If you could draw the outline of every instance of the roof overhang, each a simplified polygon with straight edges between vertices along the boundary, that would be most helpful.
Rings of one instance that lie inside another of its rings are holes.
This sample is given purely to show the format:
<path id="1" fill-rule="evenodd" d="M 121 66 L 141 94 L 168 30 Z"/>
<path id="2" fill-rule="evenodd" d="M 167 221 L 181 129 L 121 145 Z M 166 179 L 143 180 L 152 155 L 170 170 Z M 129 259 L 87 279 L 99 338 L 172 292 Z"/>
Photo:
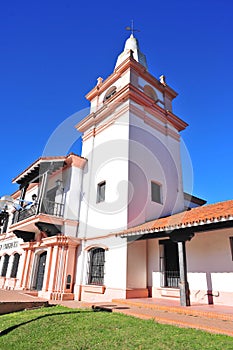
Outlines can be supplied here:
<path id="1" fill-rule="evenodd" d="M 159 218 L 131 228 L 125 230 L 116 234 L 117 236 L 126 237 L 137 237 L 151 235 L 154 237 L 165 236 L 169 236 L 173 232 L 182 232 L 186 233 L 191 232 L 195 233 L 225 228 L 233 227 L 233 200 L 228 200 L 230 201 L 221 202 L 203 206 L 197 207 L 190 210 L 185 211 L 162 218 Z"/>
<path id="2" fill-rule="evenodd" d="M 233 218 L 229 220 L 222 220 L 218 222 L 209 223 L 197 225 L 195 225 L 188 227 L 164 229 L 165 230 L 151 230 L 139 232 L 140 231 L 136 232 L 124 235 L 123 233 L 121 236 L 122 238 L 126 238 L 130 241 L 150 239 L 159 238 L 170 238 L 174 241 L 190 240 L 193 236 L 197 233 L 212 231 L 224 229 L 231 228 L 233 227 Z"/>
<path id="3" fill-rule="evenodd" d="M 65 166 L 66 164 L 65 159 L 66 161 L 66 157 L 62 156 L 57 156 L 59 157 L 42 157 L 37 160 L 19 175 L 12 180 L 13 183 L 17 183 L 20 185 L 27 183 L 35 182 L 39 182 L 39 178 L 46 172 L 48 171 L 52 173 Z"/>
<path id="4" fill-rule="evenodd" d="M 17 183 L 22 186 L 24 186 L 24 184 L 37 183 L 40 181 L 40 177 L 46 172 L 48 172 L 51 174 L 64 167 L 68 167 L 73 166 L 78 168 L 83 169 L 86 163 L 87 159 L 84 158 L 73 153 L 71 153 L 65 156 L 56 156 L 42 157 L 38 159 L 27 168 L 20 174 L 12 180 L 13 183 Z"/>

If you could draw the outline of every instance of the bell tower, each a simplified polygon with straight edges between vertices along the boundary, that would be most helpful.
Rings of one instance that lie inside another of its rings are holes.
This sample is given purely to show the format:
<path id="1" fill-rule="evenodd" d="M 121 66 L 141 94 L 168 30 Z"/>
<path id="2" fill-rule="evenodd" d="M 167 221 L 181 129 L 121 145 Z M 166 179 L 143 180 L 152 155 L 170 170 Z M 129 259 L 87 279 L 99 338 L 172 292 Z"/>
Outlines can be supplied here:
<path id="1" fill-rule="evenodd" d="M 113 232 L 143 223 L 147 221 L 184 210 L 184 202 L 180 150 L 180 132 L 186 128 L 187 124 L 172 112 L 172 101 L 178 95 L 172 88 L 168 86 L 164 76 L 157 79 L 149 73 L 145 56 L 140 50 L 138 41 L 132 33 L 125 43 L 123 52 L 118 56 L 114 71 L 106 80 L 98 78 L 96 86 L 85 96 L 90 102 L 90 114 L 81 121 L 76 127 L 83 135 L 83 143 L 82 156 L 88 159 L 87 165 L 84 171 L 83 186 L 83 197 L 81 206 L 79 234 L 88 237 L 100 236 L 105 232 Z"/>

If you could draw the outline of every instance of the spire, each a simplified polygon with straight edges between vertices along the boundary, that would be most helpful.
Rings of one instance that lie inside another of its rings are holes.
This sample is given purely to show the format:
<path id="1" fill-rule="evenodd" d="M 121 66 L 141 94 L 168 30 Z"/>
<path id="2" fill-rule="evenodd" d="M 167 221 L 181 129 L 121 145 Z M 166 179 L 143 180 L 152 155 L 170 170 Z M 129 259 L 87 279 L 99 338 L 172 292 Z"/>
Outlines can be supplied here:
<path id="1" fill-rule="evenodd" d="M 130 36 L 126 41 L 125 44 L 124 51 L 118 56 L 115 68 L 119 66 L 129 55 L 131 49 L 133 52 L 133 57 L 135 60 L 141 64 L 148 70 L 146 59 L 145 55 L 140 51 L 139 46 L 138 40 L 134 37 L 133 33 L 133 29 L 132 32 Z"/>

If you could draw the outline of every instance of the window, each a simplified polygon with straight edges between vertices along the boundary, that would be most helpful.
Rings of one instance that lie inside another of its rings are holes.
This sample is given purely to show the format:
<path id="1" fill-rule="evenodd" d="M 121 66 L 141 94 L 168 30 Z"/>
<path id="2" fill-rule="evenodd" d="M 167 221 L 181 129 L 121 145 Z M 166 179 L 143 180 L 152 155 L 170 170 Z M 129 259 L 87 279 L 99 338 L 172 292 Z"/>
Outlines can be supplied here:
<path id="1" fill-rule="evenodd" d="M 149 97 L 153 99 L 156 103 L 158 100 L 158 98 L 156 93 L 152 87 L 148 85 L 145 85 L 143 89 L 145 94 Z"/>
<path id="2" fill-rule="evenodd" d="M 180 279 L 179 264 L 178 251 L 178 247 L 177 243 L 175 243 L 167 239 L 168 240 L 163 240 L 159 241 L 160 251 L 160 264 L 161 280 L 160 285 L 161 283 L 161 287 L 172 288 L 178 288 Z"/>
<path id="3" fill-rule="evenodd" d="M 106 185 L 106 181 L 104 181 L 100 183 L 97 186 L 97 203 L 104 202 L 105 200 L 105 193 Z"/>
<path id="4" fill-rule="evenodd" d="M 4 259 L 3 263 L 1 276 L 4 277 L 6 277 L 7 270 L 9 261 L 9 255 L 6 254 L 4 257 Z"/>
<path id="5" fill-rule="evenodd" d="M 232 260 L 233 262 L 233 237 L 229 237 L 230 241 L 230 248 L 231 250 Z"/>
<path id="6" fill-rule="evenodd" d="M 104 283 L 104 274 L 105 254 L 105 250 L 102 248 L 92 248 L 89 252 L 89 263 L 88 280 L 88 284 L 95 285 L 103 285 Z"/>
<path id="7" fill-rule="evenodd" d="M 116 92 L 116 86 L 112 86 L 112 87 L 108 89 L 106 93 L 104 98 L 104 102 L 112 97 Z"/>
<path id="8" fill-rule="evenodd" d="M 19 262 L 20 256 L 17 252 L 15 255 L 14 253 L 14 258 L 12 268 L 10 277 L 12 278 L 16 278 L 18 269 Z"/>
<path id="9" fill-rule="evenodd" d="M 155 202 L 162 204 L 161 191 L 161 185 L 157 183 L 153 182 L 151 182 L 151 199 L 154 203 Z"/>

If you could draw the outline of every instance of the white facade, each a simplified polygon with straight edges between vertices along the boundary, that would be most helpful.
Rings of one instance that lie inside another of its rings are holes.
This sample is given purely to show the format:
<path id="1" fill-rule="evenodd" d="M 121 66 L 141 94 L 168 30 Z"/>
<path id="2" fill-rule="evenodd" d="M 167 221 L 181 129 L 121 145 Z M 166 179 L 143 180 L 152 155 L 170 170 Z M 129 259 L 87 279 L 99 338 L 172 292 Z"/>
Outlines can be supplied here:
<path id="1" fill-rule="evenodd" d="M 21 198 L 26 202 L 31 200 L 32 195 L 36 194 L 38 198 L 51 202 L 55 208 L 62 208 L 62 215 L 57 215 L 56 211 L 40 210 L 29 218 L 9 224 L 8 234 L 15 239 L 13 233 L 26 237 L 28 232 L 35 234 L 35 240 L 31 242 L 21 239 L 21 244 L 17 251 L 21 254 L 20 263 L 14 287 L 18 286 L 24 290 L 38 287 L 38 272 L 40 264 L 45 266 L 40 284 L 41 296 L 49 298 L 62 298 L 92 301 L 109 301 L 113 299 L 151 296 L 155 298 L 184 298 L 181 292 L 190 292 L 191 302 L 215 303 L 233 305 L 233 288 L 231 283 L 233 275 L 233 237 L 233 230 L 228 222 L 233 216 L 233 203 L 226 203 L 226 219 L 223 212 L 216 214 L 198 210 L 206 202 L 196 197 L 184 194 L 180 150 L 180 132 L 186 128 L 187 124 L 172 112 L 172 101 L 178 94 L 167 85 L 163 75 L 159 81 L 149 73 L 145 57 L 139 49 L 137 40 L 132 36 L 127 40 L 123 53 L 119 55 L 114 72 L 104 81 L 99 77 L 96 86 L 86 95 L 90 103 L 90 113 L 76 127 L 83 135 L 82 157 L 71 154 L 57 159 L 42 159 L 33 164 L 14 180 L 22 187 L 31 182 L 24 194 L 23 189 L 14 195 L 14 199 Z M 47 174 L 41 174 L 42 182 L 35 182 L 31 174 L 37 174 L 39 167 L 53 161 L 55 168 Z M 0 277 L 0 283 L 6 287 L 11 285 L 10 274 L 14 252 L 9 250 L 10 258 L 6 276 Z M 49 236 L 42 228 L 53 224 L 59 230 Z M 0 275 L 2 270 L 4 253 L 0 250 Z M 185 290 L 181 290 L 180 278 L 184 278 Z M 187 257 L 187 266 L 184 261 L 182 266 L 181 259 Z M 204 225 L 212 225 L 206 231 Z M 5 245 L 10 236 L 3 239 Z M 186 295 L 186 303 L 190 297 Z M 161 226 L 155 224 L 161 221 Z M 10 222 L 13 216 L 11 212 Z"/>

